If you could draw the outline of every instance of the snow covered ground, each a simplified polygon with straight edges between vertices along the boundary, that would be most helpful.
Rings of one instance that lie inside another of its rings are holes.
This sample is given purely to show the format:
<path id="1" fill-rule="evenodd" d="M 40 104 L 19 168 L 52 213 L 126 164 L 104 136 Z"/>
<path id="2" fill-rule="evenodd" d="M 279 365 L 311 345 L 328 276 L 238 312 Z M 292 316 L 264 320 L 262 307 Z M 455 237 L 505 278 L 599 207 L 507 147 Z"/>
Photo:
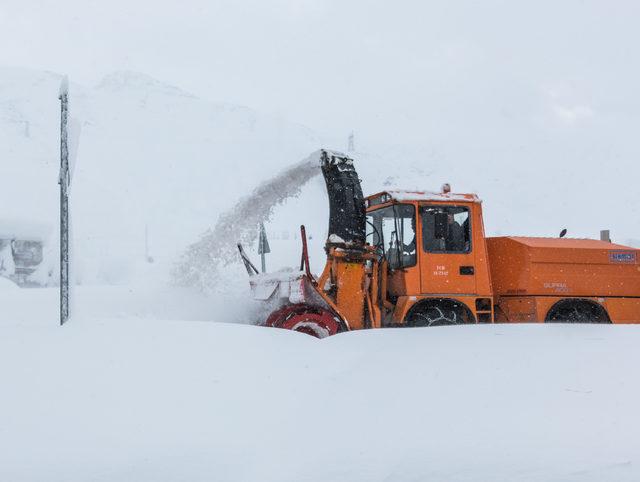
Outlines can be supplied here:
<path id="1" fill-rule="evenodd" d="M 640 246 L 638 171 L 639 90 L 637 2 L 506 2 L 502 0 L 447 2 L 231 1 L 0 2 L 0 90 L 0 239 L 27 238 L 43 242 L 45 259 L 36 276 L 49 284 L 57 281 L 59 110 L 60 74 L 69 73 L 71 114 L 81 128 L 72 187 L 74 301 L 72 321 L 59 328 L 56 288 L 20 289 L 0 276 L 0 482 L 394 481 L 634 481 L 640 480 L 640 389 L 635 372 L 639 359 L 640 326 L 488 325 L 356 332 L 319 340 L 300 334 L 252 326 L 260 307 L 247 300 L 248 282 L 234 245 L 240 238 L 256 263 L 255 233 L 264 220 L 272 252 L 266 260 L 270 271 L 297 264 L 300 258 L 299 225 L 306 224 L 313 272 L 323 268 L 328 212 L 323 180 L 298 163 L 319 148 L 347 150 L 348 142 L 366 195 L 391 188 L 434 189 L 448 181 L 456 192 L 476 192 L 483 200 L 487 235 L 555 236 L 566 227 L 570 237 L 598 237 L 599 229 L 610 229 L 614 241 Z M 4 243 L 0 264 L 13 272 L 9 243 Z"/>
<path id="2" fill-rule="evenodd" d="M 247 309 L 237 300 L 226 299 L 224 308 L 195 293 L 120 287 L 79 287 L 76 293 L 76 318 L 63 327 L 57 326 L 56 289 L 14 289 L 7 283 L 0 285 L 0 387 L 0 480 L 5 481 L 279 481 L 636 481 L 640 479 L 640 393 L 636 370 L 640 363 L 640 326 L 501 325 L 379 330 L 347 333 L 323 340 L 287 331 L 233 323 L 212 323 L 213 311 L 218 321 L 248 321 Z"/>
<path id="3" fill-rule="evenodd" d="M 82 127 L 73 191 L 76 281 L 74 316 L 69 325 L 58 327 L 57 289 L 19 289 L 0 277 L 0 481 L 407 481 L 640 481 L 640 387 L 635 383 L 640 326 L 498 325 L 374 331 L 343 334 L 321 341 L 300 334 L 251 326 L 259 307 L 247 301 L 248 282 L 232 246 L 269 211 L 270 271 L 297 263 L 300 253 L 299 224 L 306 223 L 314 272 L 322 268 L 328 210 L 322 178 L 315 176 L 293 198 L 305 176 L 283 186 L 292 166 L 320 147 L 346 147 L 310 129 L 239 105 L 205 100 L 142 74 L 117 71 L 93 87 L 71 84 L 72 112 Z M 393 145 L 391 136 L 352 152 L 367 194 L 390 188 L 434 189 L 447 180 L 458 191 L 476 191 L 484 200 L 487 234 L 555 235 L 565 226 L 573 236 L 596 236 L 600 228 L 611 228 L 615 240 L 638 238 L 637 191 L 635 172 L 639 152 L 627 111 L 604 103 L 587 118 L 557 122 L 569 101 L 535 89 L 535 103 L 527 108 L 529 97 L 514 93 L 508 113 L 497 105 L 475 109 L 471 123 L 482 129 L 457 129 L 469 107 L 462 102 L 464 116 L 440 108 L 430 110 L 431 121 L 416 124 L 416 144 Z M 48 259 L 56 261 L 58 74 L 1 67 L 0 72 L 0 194 L 1 216 L 32 224 L 43 222 L 50 228 Z M 205 254 L 224 265 L 224 279 L 206 294 L 170 285 L 170 273 L 188 246 L 217 224 L 232 227 Z M 255 242 L 246 248 L 256 262 Z M 602 169 L 603 163 L 615 162 L 615 169 Z"/>

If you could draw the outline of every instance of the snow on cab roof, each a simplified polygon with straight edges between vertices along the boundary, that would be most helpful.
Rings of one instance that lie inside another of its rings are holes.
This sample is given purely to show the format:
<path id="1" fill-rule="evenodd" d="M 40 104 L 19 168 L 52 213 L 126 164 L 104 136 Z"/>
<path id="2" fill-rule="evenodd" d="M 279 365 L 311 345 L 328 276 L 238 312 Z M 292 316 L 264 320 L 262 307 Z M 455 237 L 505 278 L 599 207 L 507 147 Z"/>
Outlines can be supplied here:
<path id="1" fill-rule="evenodd" d="M 370 197 L 376 197 L 387 193 L 394 201 L 447 201 L 470 202 L 480 203 L 481 201 L 476 194 L 469 194 L 445 192 L 419 191 L 403 190 L 396 189 L 390 190 Z"/>

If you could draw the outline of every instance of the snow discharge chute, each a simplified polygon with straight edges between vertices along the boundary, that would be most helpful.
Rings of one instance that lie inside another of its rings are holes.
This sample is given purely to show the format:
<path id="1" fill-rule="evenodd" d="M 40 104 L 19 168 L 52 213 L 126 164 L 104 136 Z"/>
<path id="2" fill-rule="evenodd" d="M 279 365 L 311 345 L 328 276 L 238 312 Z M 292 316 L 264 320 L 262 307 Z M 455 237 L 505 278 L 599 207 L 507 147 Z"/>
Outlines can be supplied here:
<path id="1" fill-rule="evenodd" d="M 366 213 L 364 199 L 359 178 L 353 165 L 353 161 L 342 154 L 328 151 L 322 151 L 321 165 L 327 189 L 330 210 L 329 223 L 329 236 L 328 243 L 335 244 L 344 243 L 348 245 L 361 246 L 365 245 L 366 227 Z"/>

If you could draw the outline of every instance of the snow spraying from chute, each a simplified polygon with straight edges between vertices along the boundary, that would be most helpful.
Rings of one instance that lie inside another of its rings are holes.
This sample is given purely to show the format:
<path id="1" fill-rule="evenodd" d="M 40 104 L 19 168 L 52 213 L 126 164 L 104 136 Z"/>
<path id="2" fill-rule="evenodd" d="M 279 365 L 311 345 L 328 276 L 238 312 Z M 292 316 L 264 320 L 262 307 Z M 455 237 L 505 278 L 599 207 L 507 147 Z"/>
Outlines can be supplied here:
<path id="1" fill-rule="evenodd" d="M 299 195 L 302 187 L 310 180 L 321 173 L 320 162 L 322 151 L 318 150 L 305 159 L 288 168 L 269 180 L 262 183 L 249 195 L 242 198 L 229 210 L 221 215 L 214 228 L 209 230 L 202 235 L 200 240 L 189 246 L 173 270 L 174 281 L 179 285 L 192 286 L 206 292 L 215 291 L 222 276 L 220 268 L 238 260 L 237 243 L 252 245 L 257 239 L 260 223 L 269 220 L 274 208 L 288 199 Z"/>

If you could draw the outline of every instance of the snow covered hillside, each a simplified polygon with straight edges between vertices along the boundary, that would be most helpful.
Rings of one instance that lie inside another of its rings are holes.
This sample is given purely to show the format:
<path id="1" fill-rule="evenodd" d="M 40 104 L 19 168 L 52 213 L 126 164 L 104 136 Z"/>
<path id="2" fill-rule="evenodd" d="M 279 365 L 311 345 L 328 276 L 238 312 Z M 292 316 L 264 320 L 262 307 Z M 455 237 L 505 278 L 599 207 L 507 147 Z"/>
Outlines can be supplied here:
<path id="1" fill-rule="evenodd" d="M 71 84 L 71 109 L 81 126 L 78 162 L 73 181 L 73 216 L 78 266 L 78 281 L 84 283 L 124 282 L 136 277 L 136 269 L 144 262 L 145 226 L 148 232 L 150 253 L 156 261 L 165 265 L 164 279 L 171 264 L 185 246 L 198 239 L 199 234 L 214 224 L 218 216 L 261 179 L 303 157 L 320 146 L 321 142 L 311 130 L 272 116 L 259 114 L 246 107 L 206 101 L 143 75 L 129 72 L 119 72 L 108 76 L 94 88 Z M 5 217 L 57 224 L 57 196 L 59 109 L 57 95 L 61 77 L 57 74 L 2 68 L 0 72 L 0 158 L 3 179 L 0 200 Z"/>
<path id="2" fill-rule="evenodd" d="M 375 330 L 348 333 L 321 340 L 289 331 L 233 324 L 177 321 L 176 304 L 190 303 L 194 320 L 199 316 L 195 298 L 167 299 L 152 313 L 137 313 L 140 292 L 127 296 L 127 290 L 84 290 L 82 316 L 60 329 L 55 323 L 56 289 L 14 290 L 0 285 L 0 303 L 6 312 L 17 314 L 13 321 L 3 320 L 0 353 L 0 480 L 16 482 L 199 481 L 375 481 L 502 482 L 527 481 L 633 482 L 640 479 L 640 395 L 635 368 L 640 364 L 640 329 L 635 326 L 574 325 L 495 325 Z"/>
<path id="3" fill-rule="evenodd" d="M 181 253 L 247 193 L 320 147 L 344 149 L 347 138 L 336 140 L 303 127 L 244 107 L 205 100 L 139 73 L 120 72 L 109 75 L 93 88 L 71 83 L 71 113 L 79 120 L 82 130 L 73 187 L 73 216 L 76 246 L 77 278 L 80 283 L 126 283 L 136 279 L 169 280 L 169 272 Z M 487 234 L 518 234 L 555 236 L 565 226 L 573 237 L 597 236 L 600 229 L 609 228 L 615 241 L 637 240 L 640 227 L 637 214 L 640 201 L 633 174 L 640 151 L 633 139 L 634 118 L 617 104 L 584 107 L 582 100 L 561 89 L 539 90 L 503 78 L 505 94 L 485 109 L 471 102 L 463 125 L 460 105 L 443 103 L 425 120 L 423 137 L 415 136 L 413 143 L 395 144 L 393 135 L 364 146 L 357 141 L 353 154 L 367 194 L 389 187 L 438 189 L 443 182 L 451 182 L 454 191 L 476 191 L 484 201 Z M 4 68 L 0 69 L 0 160 L 3 178 L 0 200 L 3 218 L 50 223 L 55 240 L 59 117 L 57 94 L 61 76 L 52 73 Z M 326 235 L 327 209 L 322 180 L 316 177 L 303 187 L 298 197 L 275 209 L 267 228 L 273 248 L 267 266 L 275 268 L 296 263 L 299 251 L 298 226 L 305 222 L 311 237 L 311 257 L 315 270 L 323 264 L 322 244 Z M 145 230 L 148 234 L 150 254 L 160 268 L 149 269 L 144 260 Z M 229 281 L 244 275 L 238 264 L 229 273 Z M 478 129 L 469 127 L 474 118 Z"/>

